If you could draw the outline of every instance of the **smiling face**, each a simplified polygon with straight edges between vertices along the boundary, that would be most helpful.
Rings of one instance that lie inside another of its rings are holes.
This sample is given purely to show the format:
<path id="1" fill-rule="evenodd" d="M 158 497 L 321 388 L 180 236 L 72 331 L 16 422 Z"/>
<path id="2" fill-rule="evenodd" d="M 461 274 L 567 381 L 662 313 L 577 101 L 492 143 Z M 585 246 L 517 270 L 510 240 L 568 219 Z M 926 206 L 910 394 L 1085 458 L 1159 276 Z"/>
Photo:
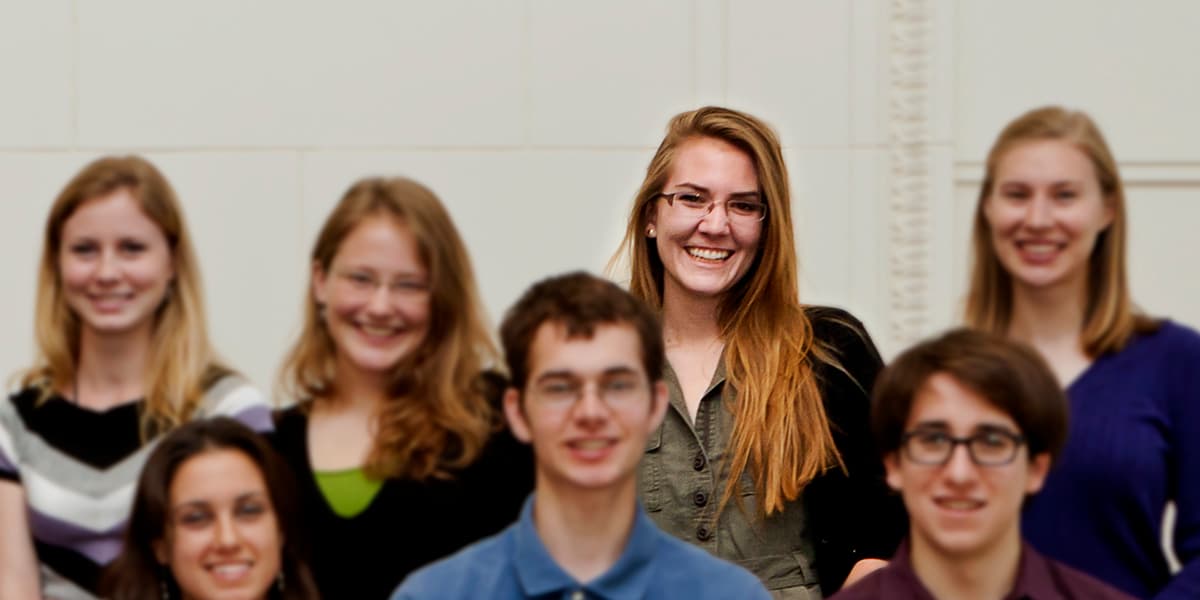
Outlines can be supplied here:
<path id="1" fill-rule="evenodd" d="M 663 193 L 699 192 L 716 202 L 711 212 L 698 219 L 659 197 L 652 206 L 648 223 L 653 228 L 658 254 L 664 267 L 663 300 L 682 295 L 710 298 L 720 297 L 744 277 L 755 260 L 762 236 L 764 221 L 730 220 L 726 202 L 738 200 L 762 202 L 757 173 L 751 156 L 729 143 L 712 137 L 696 137 L 681 143 L 676 151 Z"/>
<path id="2" fill-rule="evenodd" d="M 169 488 L 169 508 L 166 539 L 154 544 L 158 560 L 169 568 L 186 599 L 203 600 L 251 600 L 264 598 L 281 567 L 282 538 L 271 500 L 258 467 L 243 452 L 220 448 L 195 455 L 180 466 Z"/>
<path id="3" fill-rule="evenodd" d="M 430 286 L 429 275 L 411 230 L 404 222 L 388 216 L 376 216 L 363 220 L 343 240 L 327 271 L 318 264 L 313 266 L 313 294 L 318 304 L 324 306 L 324 322 L 336 348 L 339 377 L 352 373 L 377 377 L 386 374 L 401 360 L 421 345 L 428 331 L 431 314 Z"/>
<path id="4" fill-rule="evenodd" d="M 1064 285 L 1085 286 L 1089 262 L 1098 237 L 1113 221 L 1113 212 L 1101 189 L 1093 164 L 1084 152 L 1064 140 L 1038 140 L 1020 143 L 1003 154 L 997 163 L 991 194 L 984 201 L 983 212 L 990 229 L 992 246 L 1000 263 L 1011 276 L 1015 286 L 1038 289 Z"/>
<path id="5" fill-rule="evenodd" d="M 884 458 L 889 486 L 900 491 L 910 518 L 913 553 L 930 553 L 949 558 L 983 555 L 1005 544 L 1019 544 L 1019 514 L 1025 496 L 1040 489 L 1049 468 L 1049 454 L 1041 454 L 1030 460 L 1025 446 L 1021 445 L 1014 460 L 1006 465 L 978 466 L 971 459 L 965 446 L 955 446 L 949 459 L 944 465 L 917 464 L 901 449 Z M 1002 431 L 1018 435 L 1022 433 L 1011 417 L 947 374 L 935 373 L 919 389 L 914 399 L 904 431 L 934 431 L 962 439 L 983 432 Z"/>
<path id="6" fill-rule="evenodd" d="M 137 201 L 127 188 L 120 188 L 107 195 L 84 201 L 62 224 L 58 266 L 64 298 L 68 306 L 79 318 L 86 332 L 96 335 L 120 335 L 136 332 L 147 333 L 153 326 L 153 318 L 174 275 L 171 250 L 162 229 L 142 211 Z"/>
<path id="7" fill-rule="evenodd" d="M 637 465 L 643 453 L 646 440 L 661 422 L 667 403 L 667 390 L 662 382 L 650 382 L 640 359 L 642 345 L 636 329 L 629 324 L 599 324 L 591 338 L 567 336 L 567 329 L 558 322 L 545 322 L 537 330 L 528 353 L 528 379 L 522 393 L 510 388 L 505 397 L 505 413 L 517 438 L 534 446 L 538 488 L 553 486 L 559 489 L 592 490 L 625 490 L 633 494 Z"/>

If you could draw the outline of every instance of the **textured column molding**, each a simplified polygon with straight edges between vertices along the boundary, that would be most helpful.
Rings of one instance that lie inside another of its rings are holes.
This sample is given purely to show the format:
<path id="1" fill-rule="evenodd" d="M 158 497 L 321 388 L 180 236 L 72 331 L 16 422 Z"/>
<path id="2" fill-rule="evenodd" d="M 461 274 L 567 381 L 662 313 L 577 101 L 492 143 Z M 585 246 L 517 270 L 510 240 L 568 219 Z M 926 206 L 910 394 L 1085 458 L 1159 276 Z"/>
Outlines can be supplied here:
<path id="1" fill-rule="evenodd" d="M 930 109 L 933 17 L 931 0 L 893 0 L 889 16 L 888 115 L 889 176 L 888 191 L 888 243 L 889 337 L 893 343 L 905 346 L 924 336 L 927 328 L 930 285 L 930 217 L 932 160 L 930 150 L 932 139 Z"/>

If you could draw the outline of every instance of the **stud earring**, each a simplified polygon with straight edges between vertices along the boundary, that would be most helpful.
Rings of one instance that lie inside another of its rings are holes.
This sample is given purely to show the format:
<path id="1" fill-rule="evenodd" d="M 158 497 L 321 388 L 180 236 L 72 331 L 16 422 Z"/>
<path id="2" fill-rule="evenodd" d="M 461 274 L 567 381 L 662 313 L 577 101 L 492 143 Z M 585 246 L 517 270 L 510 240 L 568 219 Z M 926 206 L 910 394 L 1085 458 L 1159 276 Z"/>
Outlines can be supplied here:
<path id="1" fill-rule="evenodd" d="M 651 225 L 647 228 L 646 232 L 646 236 L 652 238 L 656 237 L 656 231 L 655 226 Z"/>

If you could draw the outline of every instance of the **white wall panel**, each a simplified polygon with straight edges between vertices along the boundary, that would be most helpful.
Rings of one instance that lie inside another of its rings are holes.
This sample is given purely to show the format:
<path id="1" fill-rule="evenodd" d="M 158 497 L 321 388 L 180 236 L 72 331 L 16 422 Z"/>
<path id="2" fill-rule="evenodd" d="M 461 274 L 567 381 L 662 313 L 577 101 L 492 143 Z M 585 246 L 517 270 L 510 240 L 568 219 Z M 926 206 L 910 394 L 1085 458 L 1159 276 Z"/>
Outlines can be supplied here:
<path id="1" fill-rule="evenodd" d="M 520 4 L 485 0 L 431 3 L 240 1 L 224 0 L 196 3 L 166 3 L 149 0 L 122 0 L 102 3 L 80 2 L 80 134 L 82 144 L 164 147 L 366 146 L 427 146 L 512 145 L 521 141 Z"/>
<path id="2" fill-rule="evenodd" d="M 0 147 L 19 148 L 64 146 L 72 144 L 73 128 L 73 69 L 72 2 L 65 0 L 49 0 L 37 2 L 0 1 L 0 73 L 3 77 L 3 87 L 0 93 Z"/>
<path id="3" fill-rule="evenodd" d="M 693 49 L 695 43 L 691 2 L 684 0 L 649 2 L 626 0 L 603 2 L 566 2 L 535 0 L 531 3 L 528 30 L 529 108 L 529 141 L 535 145 L 562 146 L 636 146 L 656 144 L 670 116 L 694 105 Z"/>

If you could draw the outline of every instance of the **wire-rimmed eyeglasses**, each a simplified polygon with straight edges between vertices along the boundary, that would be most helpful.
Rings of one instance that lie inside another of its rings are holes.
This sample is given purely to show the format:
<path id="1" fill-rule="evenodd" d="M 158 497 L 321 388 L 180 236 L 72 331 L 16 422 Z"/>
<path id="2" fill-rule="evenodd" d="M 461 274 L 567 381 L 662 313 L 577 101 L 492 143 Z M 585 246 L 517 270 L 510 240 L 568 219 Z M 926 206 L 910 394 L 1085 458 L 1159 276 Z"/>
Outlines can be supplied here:
<path id="1" fill-rule="evenodd" d="M 1027 440 L 1021 435 L 999 429 L 990 429 L 977 432 L 967 437 L 954 437 L 943 431 L 928 429 L 918 429 L 904 434 L 901 438 L 901 446 L 906 457 L 914 463 L 940 466 L 948 463 L 956 447 L 960 444 L 966 446 L 971 461 L 980 466 L 1001 466 L 1011 463 L 1017 455 L 1020 447 Z"/>
<path id="2" fill-rule="evenodd" d="M 703 192 L 688 190 L 668 193 L 664 192 L 657 195 L 666 199 L 668 204 L 676 211 L 690 218 L 700 219 L 712 212 L 718 203 L 714 198 Z M 723 201 L 726 213 L 730 221 L 746 223 L 761 222 L 765 218 L 767 211 L 767 205 L 756 198 L 758 194 L 747 194 L 747 196 L 734 196 Z"/>

